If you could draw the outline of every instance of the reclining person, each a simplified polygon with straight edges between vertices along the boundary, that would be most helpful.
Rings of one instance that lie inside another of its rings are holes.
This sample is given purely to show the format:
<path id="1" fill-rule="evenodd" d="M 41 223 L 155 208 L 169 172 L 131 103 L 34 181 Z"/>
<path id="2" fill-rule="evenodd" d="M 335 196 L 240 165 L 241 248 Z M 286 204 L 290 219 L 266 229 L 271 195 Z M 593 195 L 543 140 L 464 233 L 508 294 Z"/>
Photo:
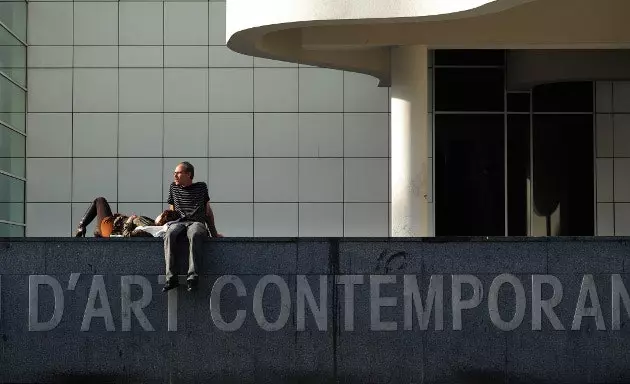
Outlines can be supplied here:
<path id="1" fill-rule="evenodd" d="M 146 216 L 126 215 L 119 213 L 113 214 L 110 205 L 104 197 L 98 197 L 93 201 L 80 221 L 74 236 L 77 237 L 84 237 L 87 231 L 87 227 L 96 217 L 96 223 L 94 231 L 94 237 L 101 237 L 120 236 L 127 237 L 150 237 L 154 235 L 141 230 L 137 230 L 136 227 L 143 226 L 162 226 L 168 222 L 177 220 L 179 217 L 176 212 L 170 211 L 163 211 L 155 220 Z"/>
<path id="2" fill-rule="evenodd" d="M 149 223 L 150 218 L 146 217 L 139 217 L 135 215 L 130 216 L 123 224 L 122 237 L 163 237 L 167 230 L 169 225 L 174 223 L 179 221 L 180 218 L 176 212 L 168 210 L 164 210 L 153 222 Z M 107 224 L 107 219 L 103 222 Z"/>

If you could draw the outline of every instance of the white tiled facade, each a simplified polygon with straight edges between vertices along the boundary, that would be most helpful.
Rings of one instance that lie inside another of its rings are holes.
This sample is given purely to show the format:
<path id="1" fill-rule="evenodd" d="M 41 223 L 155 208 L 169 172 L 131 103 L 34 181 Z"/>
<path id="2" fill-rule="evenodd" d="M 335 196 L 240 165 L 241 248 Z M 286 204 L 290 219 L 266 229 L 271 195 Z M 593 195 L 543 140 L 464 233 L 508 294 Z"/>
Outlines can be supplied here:
<path id="1" fill-rule="evenodd" d="M 630 236 L 630 175 L 628 171 L 630 167 L 630 82 L 597 82 L 596 87 L 596 137 L 597 211 L 597 235 L 604 236 Z"/>
<path id="2" fill-rule="evenodd" d="M 173 168 L 179 161 L 188 160 L 196 166 L 195 179 L 208 182 L 218 229 L 227 236 L 383 236 L 389 235 L 389 101 L 387 88 L 378 88 L 376 79 L 363 75 L 241 56 L 225 48 L 225 2 L 30 1 L 29 6 L 28 37 L 27 236 L 69 236 L 93 197 L 104 196 L 112 203 L 112 210 L 154 216 L 164 207 Z"/>

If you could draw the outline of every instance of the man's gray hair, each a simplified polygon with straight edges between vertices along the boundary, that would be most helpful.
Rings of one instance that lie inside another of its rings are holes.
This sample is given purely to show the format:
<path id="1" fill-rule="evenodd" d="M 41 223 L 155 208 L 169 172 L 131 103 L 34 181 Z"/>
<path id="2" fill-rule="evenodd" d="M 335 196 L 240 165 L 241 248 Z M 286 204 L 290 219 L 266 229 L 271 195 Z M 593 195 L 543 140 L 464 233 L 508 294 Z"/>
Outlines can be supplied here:
<path id="1" fill-rule="evenodd" d="M 184 170 L 185 171 L 190 173 L 190 176 L 192 180 L 194 177 L 194 166 L 190 163 L 186 161 L 182 162 L 179 165 L 183 166 Z"/>

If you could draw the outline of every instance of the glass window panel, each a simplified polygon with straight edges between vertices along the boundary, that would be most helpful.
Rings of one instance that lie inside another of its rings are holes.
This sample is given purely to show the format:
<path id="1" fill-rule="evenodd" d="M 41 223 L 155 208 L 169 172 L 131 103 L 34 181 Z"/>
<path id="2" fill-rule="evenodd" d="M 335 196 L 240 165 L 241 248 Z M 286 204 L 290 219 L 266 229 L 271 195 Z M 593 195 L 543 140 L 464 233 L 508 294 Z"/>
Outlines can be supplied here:
<path id="1" fill-rule="evenodd" d="M 0 1 L 0 20 L 4 25 L 21 39 L 24 41 L 26 40 L 26 17 L 27 7 L 26 2 Z"/>
<path id="2" fill-rule="evenodd" d="M 504 59 L 505 55 L 503 50 L 435 50 L 434 66 L 445 65 L 476 66 L 485 66 L 504 65 Z"/>
<path id="3" fill-rule="evenodd" d="M 530 93 L 507 93 L 507 112 L 530 112 Z"/>
<path id="4" fill-rule="evenodd" d="M 0 67 L 0 71 L 1 71 L 10 78 L 22 87 L 26 88 L 26 69 L 20 68 Z M 0 51 L 0 55 L 2 54 Z M 1 47 L 0 50 L 1 52 Z"/>
<path id="5" fill-rule="evenodd" d="M 0 203 L 23 203 L 24 201 L 25 182 L 24 181 L 4 174 L 0 174 Z"/>
<path id="6" fill-rule="evenodd" d="M 5 223 L 0 223 L 0 237 L 24 237 L 25 227 L 23 226 L 13 225 Z"/>
<path id="7" fill-rule="evenodd" d="M 504 73 L 503 68 L 434 68 L 435 97 L 434 102 L 436 111 L 459 111 L 504 112 Z"/>
<path id="8" fill-rule="evenodd" d="M 1 71 L 13 80 L 24 87 L 26 86 L 26 47 L 19 42 L 16 38 L 3 28 L 0 28 L 0 71 Z"/>
<path id="9" fill-rule="evenodd" d="M 16 126 L 22 125 L 25 113 L 25 107 L 26 95 L 24 91 L 4 77 L 0 76 L 0 121 L 5 122 L 19 130 L 22 130 Z"/>
<path id="10" fill-rule="evenodd" d="M 529 207 L 528 200 L 528 180 L 530 176 L 529 168 L 530 162 L 530 116 L 528 115 L 507 115 L 507 155 L 506 159 L 507 167 L 507 176 L 508 234 L 510 236 L 528 236 L 528 211 Z"/>
<path id="11" fill-rule="evenodd" d="M 592 236 L 594 232 L 594 188 L 593 115 L 548 115 L 533 115 L 533 148 L 532 231 L 532 236 Z"/>
<path id="12" fill-rule="evenodd" d="M 0 203 L 0 220 L 4 220 L 19 223 L 24 223 L 24 203 Z"/>
<path id="13" fill-rule="evenodd" d="M 593 82 L 568 82 L 562 83 L 546 84 L 538 86 L 533 89 L 532 99 L 534 112 L 593 112 Z"/>
<path id="14" fill-rule="evenodd" d="M 25 145 L 26 137 L 10 129 L 0 125 L 0 170 L 22 177 L 25 177 L 24 169 L 25 165 Z"/>
<path id="15" fill-rule="evenodd" d="M 435 201 L 436 236 L 501 236 L 505 235 L 504 152 L 504 115 L 435 115 L 435 148 L 434 159 L 435 171 L 434 186 L 436 195 Z"/>
<path id="16" fill-rule="evenodd" d="M 0 124 L 7 125 L 19 131 L 25 133 L 25 125 L 26 116 L 24 112 L 18 113 L 0 113 Z"/>
<path id="17" fill-rule="evenodd" d="M 25 177 L 25 158 L 9 157 L 0 157 L 0 170 L 7 172 L 20 177 Z"/>
<path id="18" fill-rule="evenodd" d="M 0 157 L 25 157 L 25 136 L 8 128 L 4 126 L 0 125 Z"/>
<path id="19" fill-rule="evenodd" d="M 24 44 L 17 39 L 13 34 L 9 32 L 6 28 L 0 27 L 0 45 L 5 46 L 23 46 Z M 3 2 L 0 0 L 0 4 Z"/>

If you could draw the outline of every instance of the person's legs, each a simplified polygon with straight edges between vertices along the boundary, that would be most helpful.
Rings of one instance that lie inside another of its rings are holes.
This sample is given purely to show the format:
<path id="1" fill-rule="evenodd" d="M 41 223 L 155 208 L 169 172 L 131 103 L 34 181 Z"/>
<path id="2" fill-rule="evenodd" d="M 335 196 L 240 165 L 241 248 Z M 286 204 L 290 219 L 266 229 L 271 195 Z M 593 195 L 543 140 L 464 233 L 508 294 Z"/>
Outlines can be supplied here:
<path id="1" fill-rule="evenodd" d="M 86 211 L 77 228 L 76 237 L 84 237 L 85 235 L 87 226 L 93 221 L 96 216 L 97 220 L 95 227 L 95 236 L 100 235 L 100 223 L 105 217 L 112 216 L 112 212 L 110 207 L 107 201 L 104 197 L 98 197 L 92 202 Z"/>
<path id="2" fill-rule="evenodd" d="M 189 288 L 189 290 L 195 289 L 198 278 L 197 267 L 197 263 L 201 258 L 203 254 L 203 247 L 204 239 L 208 237 L 208 233 L 204 224 L 198 222 L 190 223 L 187 229 L 187 236 L 189 240 L 189 265 L 187 277 Z"/>
<path id="3" fill-rule="evenodd" d="M 94 200 L 95 205 L 96 203 L 96 209 L 97 213 L 96 218 L 96 222 L 94 232 L 94 237 L 101 237 L 101 224 L 104 219 L 108 217 L 112 217 L 113 215 L 111 208 L 107 201 L 104 197 L 100 197 Z"/>
<path id="4" fill-rule="evenodd" d="M 110 216 L 114 216 L 111 210 L 111 208 L 107 201 L 104 197 L 98 197 L 94 202 L 96 205 L 97 215 L 97 219 L 99 223 L 106 217 Z"/>
<path id="5" fill-rule="evenodd" d="M 186 227 L 183 223 L 176 223 L 169 226 L 164 237 L 164 250 L 166 270 L 166 283 L 163 290 L 165 291 L 177 286 L 177 279 L 173 272 L 175 267 L 176 259 L 176 245 L 178 236 L 183 233 Z"/>

